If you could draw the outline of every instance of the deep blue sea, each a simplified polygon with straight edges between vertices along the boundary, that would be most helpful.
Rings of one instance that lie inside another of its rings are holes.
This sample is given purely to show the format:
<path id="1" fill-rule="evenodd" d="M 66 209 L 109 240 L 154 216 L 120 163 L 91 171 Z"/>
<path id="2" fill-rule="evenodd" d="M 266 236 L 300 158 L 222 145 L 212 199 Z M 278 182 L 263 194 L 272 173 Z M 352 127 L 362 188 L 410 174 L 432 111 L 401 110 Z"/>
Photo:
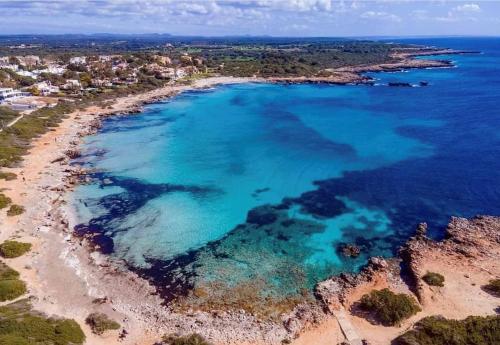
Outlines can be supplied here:
<path id="1" fill-rule="evenodd" d="M 437 57 L 454 60 L 456 68 L 414 70 L 395 73 L 372 73 L 376 86 L 242 84 L 216 87 L 212 90 L 186 92 L 170 100 L 149 106 L 140 115 L 107 119 L 99 133 L 86 138 L 80 163 L 96 169 L 95 183 L 79 186 L 73 195 L 81 224 L 76 228 L 79 233 L 92 233 L 104 252 L 124 261 L 132 268 L 155 283 L 167 299 L 187 294 L 196 287 L 215 288 L 229 293 L 237 286 L 252 284 L 261 297 L 303 295 L 317 282 L 342 271 L 356 271 L 372 255 L 391 256 L 412 233 L 419 222 L 428 222 L 432 236 L 441 237 L 450 216 L 500 215 L 500 38 L 443 38 L 401 41 L 477 51 L 482 53 Z M 338 252 L 343 243 L 355 243 L 363 250 L 358 258 L 346 258 Z M 388 81 L 429 82 L 426 87 L 388 87 Z"/>

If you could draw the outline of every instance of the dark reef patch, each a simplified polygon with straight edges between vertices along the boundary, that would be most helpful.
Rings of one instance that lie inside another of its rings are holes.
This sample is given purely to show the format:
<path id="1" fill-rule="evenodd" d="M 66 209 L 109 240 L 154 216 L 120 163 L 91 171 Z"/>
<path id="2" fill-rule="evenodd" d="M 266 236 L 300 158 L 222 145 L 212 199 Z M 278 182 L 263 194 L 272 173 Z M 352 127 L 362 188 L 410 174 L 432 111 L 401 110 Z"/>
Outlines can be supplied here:
<path id="1" fill-rule="evenodd" d="M 357 155 L 356 150 L 351 146 L 347 144 L 337 143 L 330 140 L 324 137 L 318 132 L 304 124 L 297 116 L 290 112 L 284 110 L 280 110 L 279 106 L 275 104 L 269 104 L 264 110 L 263 118 L 268 122 L 266 126 L 269 134 L 274 141 L 281 142 L 288 147 L 295 148 L 299 150 L 304 150 L 310 152 L 322 153 L 328 157 L 337 156 L 352 157 L 353 160 Z"/>

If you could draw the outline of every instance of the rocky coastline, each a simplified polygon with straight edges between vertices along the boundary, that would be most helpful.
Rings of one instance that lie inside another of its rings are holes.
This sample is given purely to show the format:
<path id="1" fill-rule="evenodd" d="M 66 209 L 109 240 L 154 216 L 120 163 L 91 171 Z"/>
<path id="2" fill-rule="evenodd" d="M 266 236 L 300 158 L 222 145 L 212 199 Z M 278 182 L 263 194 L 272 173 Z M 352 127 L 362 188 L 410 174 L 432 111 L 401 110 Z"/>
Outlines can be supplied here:
<path id="1" fill-rule="evenodd" d="M 426 47 L 424 48 L 406 48 L 394 49 L 390 56 L 391 62 L 361 66 L 344 67 L 326 70 L 330 75 L 322 76 L 300 77 L 272 77 L 265 80 L 277 83 L 293 84 L 300 83 L 319 83 L 341 85 L 356 84 L 373 85 L 373 79 L 363 74 L 370 72 L 396 72 L 411 69 L 440 68 L 449 68 L 454 66 L 453 62 L 449 60 L 431 60 L 415 59 L 415 57 L 422 56 L 451 55 L 479 53 L 474 51 L 468 51 L 449 49 L 442 49 Z"/>

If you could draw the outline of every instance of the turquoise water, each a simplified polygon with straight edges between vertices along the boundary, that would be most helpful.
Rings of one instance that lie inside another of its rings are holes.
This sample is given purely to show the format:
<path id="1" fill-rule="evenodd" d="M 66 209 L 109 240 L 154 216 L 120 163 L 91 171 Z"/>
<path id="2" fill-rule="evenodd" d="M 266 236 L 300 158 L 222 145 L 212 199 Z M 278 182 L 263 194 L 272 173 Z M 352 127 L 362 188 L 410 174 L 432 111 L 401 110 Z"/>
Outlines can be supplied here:
<path id="1" fill-rule="evenodd" d="M 186 92 L 169 101 L 152 105 L 139 115 L 108 119 L 99 133 L 85 139 L 83 158 L 78 163 L 98 169 L 93 183 L 78 187 L 74 195 L 81 225 L 77 227 L 77 232 L 93 234 L 104 252 L 123 260 L 158 286 L 167 299 L 188 295 L 194 305 L 198 301 L 188 293 L 198 287 L 216 288 L 221 299 L 239 286 L 251 283 L 261 297 L 298 296 L 331 274 L 358 269 L 370 255 L 390 255 L 411 234 L 418 221 L 430 221 L 434 235 L 439 236 L 450 215 L 470 216 L 476 213 L 498 213 L 499 191 L 500 114 L 498 109 L 500 46 L 497 41 L 445 41 L 447 47 L 482 50 L 485 54 L 453 56 L 459 68 L 371 74 L 380 86 L 353 86 L 244 84 L 218 87 L 213 90 Z M 341 243 L 356 243 L 363 250 L 359 258 L 347 258 L 338 253 Z M 412 82 L 428 81 L 430 86 L 409 88 L 384 86 L 391 80 Z"/>

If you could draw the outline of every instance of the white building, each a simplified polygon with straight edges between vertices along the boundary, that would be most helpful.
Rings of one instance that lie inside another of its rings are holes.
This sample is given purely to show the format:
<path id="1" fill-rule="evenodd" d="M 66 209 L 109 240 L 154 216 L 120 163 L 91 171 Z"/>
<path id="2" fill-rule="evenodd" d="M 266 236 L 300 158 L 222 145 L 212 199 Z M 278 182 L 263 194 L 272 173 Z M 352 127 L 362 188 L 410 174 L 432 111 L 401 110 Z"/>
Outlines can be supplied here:
<path id="1" fill-rule="evenodd" d="M 27 92 L 18 91 L 20 90 L 15 90 L 12 88 L 0 88 L 0 102 L 2 102 L 6 100 L 15 98 L 20 97 L 28 96 L 31 94 Z"/>
<path id="2" fill-rule="evenodd" d="M 79 80 L 73 79 L 68 79 L 65 84 L 61 86 L 61 89 L 67 89 L 65 90 L 72 89 L 81 89 L 81 84 Z"/>
<path id="3" fill-rule="evenodd" d="M 33 85 L 33 86 L 37 88 L 42 96 L 45 96 L 54 93 L 58 93 L 60 90 L 60 88 L 56 86 L 51 85 L 51 83 L 47 81 L 45 81 L 43 82 L 37 83 Z"/>
<path id="4" fill-rule="evenodd" d="M 72 64 L 85 64 L 86 62 L 86 57 L 84 56 L 80 57 L 74 57 L 70 58 L 69 62 Z"/>
<path id="5" fill-rule="evenodd" d="M 17 72 L 19 70 L 19 66 L 15 64 L 11 64 L 0 61 L 0 68 L 12 70 L 12 71 Z"/>

